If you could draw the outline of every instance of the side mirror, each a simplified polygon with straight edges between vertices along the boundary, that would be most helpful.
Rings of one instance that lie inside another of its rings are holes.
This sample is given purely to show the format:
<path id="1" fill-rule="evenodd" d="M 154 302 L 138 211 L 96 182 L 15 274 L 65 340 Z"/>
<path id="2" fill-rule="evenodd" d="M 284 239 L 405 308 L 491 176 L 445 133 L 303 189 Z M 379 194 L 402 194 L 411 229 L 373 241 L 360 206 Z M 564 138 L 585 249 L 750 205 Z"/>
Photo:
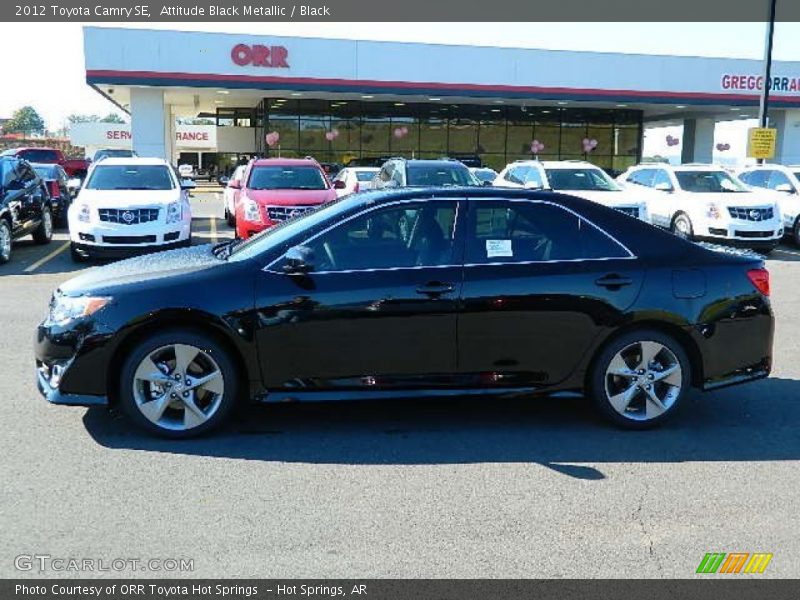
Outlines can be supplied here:
<path id="1" fill-rule="evenodd" d="M 230 178 L 225 176 L 221 176 L 218 180 L 218 183 L 223 186 L 225 186 L 229 184 Z"/>
<path id="2" fill-rule="evenodd" d="M 300 274 L 305 274 L 313 271 L 313 252 L 310 248 L 303 246 L 296 246 L 289 249 L 285 255 L 285 264 L 283 268 L 284 272 L 289 275 Z"/>
<path id="3" fill-rule="evenodd" d="M 333 188 L 336 189 L 344 189 L 346 188 L 346 184 L 344 180 L 335 180 L 333 183 Z"/>
<path id="4" fill-rule="evenodd" d="M 228 181 L 227 185 L 232 189 L 241 189 L 241 182 L 236 179 L 232 179 Z"/>
<path id="5" fill-rule="evenodd" d="M 790 194 L 795 192 L 795 191 L 792 185 L 788 183 L 784 183 L 778 185 L 773 189 L 778 192 L 788 193 Z"/>
<path id="6" fill-rule="evenodd" d="M 665 182 L 657 183 L 654 187 L 655 190 L 665 192 L 672 192 L 673 188 L 670 184 Z"/>
<path id="7" fill-rule="evenodd" d="M 196 184 L 193 180 L 189 179 L 183 179 L 181 182 L 180 186 L 182 190 L 191 190 L 196 188 Z"/>
<path id="8" fill-rule="evenodd" d="M 489 180 L 485 180 L 482 182 L 482 186 L 491 186 L 493 185 L 493 181 Z"/>

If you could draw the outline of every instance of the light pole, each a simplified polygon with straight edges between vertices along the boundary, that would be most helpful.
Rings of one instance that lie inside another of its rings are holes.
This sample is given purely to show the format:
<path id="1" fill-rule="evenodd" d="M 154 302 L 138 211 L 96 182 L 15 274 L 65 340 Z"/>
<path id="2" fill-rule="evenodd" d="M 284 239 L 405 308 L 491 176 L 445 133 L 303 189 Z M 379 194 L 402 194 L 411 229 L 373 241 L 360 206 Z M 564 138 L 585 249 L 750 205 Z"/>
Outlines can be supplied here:
<path id="1" fill-rule="evenodd" d="M 769 6 L 767 28 L 765 42 L 765 49 L 763 79 L 759 108 L 759 127 L 764 128 L 768 126 L 769 92 L 771 80 L 772 55 L 774 34 L 776 7 L 777 0 L 768 0 Z M 758 164 L 763 164 L 764 159 L 757 159 Z"/>

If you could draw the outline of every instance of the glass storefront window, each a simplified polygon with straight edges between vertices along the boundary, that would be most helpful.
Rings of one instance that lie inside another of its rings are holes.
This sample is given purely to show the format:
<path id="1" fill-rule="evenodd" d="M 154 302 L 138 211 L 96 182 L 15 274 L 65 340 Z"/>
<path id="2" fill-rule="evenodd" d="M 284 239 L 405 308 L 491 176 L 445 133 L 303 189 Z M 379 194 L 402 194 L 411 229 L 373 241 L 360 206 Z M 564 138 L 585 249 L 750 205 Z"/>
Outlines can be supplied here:
<path id="1" fill-rule="evenodd" d="M 431 152 L 436 153 L 440 156 L 447 153 L 447 121 L 443 119 L 433 117 L 424 119 L 420 123 L 420 150 L 423 152 Z"/>

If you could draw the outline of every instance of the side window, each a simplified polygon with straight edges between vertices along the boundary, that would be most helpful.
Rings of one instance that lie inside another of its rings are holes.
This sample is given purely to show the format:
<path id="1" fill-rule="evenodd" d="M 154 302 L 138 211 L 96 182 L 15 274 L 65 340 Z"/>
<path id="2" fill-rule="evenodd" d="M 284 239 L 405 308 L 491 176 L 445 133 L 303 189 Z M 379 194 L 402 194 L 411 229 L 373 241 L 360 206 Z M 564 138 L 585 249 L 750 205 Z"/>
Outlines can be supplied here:
<path id="1" fill-rule="evenodd" d="M 524 184 L 536 183 L 538 187 L 542 187 L 543 183 L 541 175 L 539 169 L 532 167 L 526 167 L 522 178 Z"/>
<path id="2" fill-rule="evenodd" d="M 388 182 L 391 178 L 394 165 L 391 163 L 386 163 L 381 169 L 378 176 L 380 181 L 384 183 Z"/>
<path id="3" fill-rule="evenodd" d="M 524 180 L 522 178 L 522 167 L 511 167 L 506 173 L 504 179 L 512 183 L 518 184 L 520 185 L 524 184 Z"/>
<path id="4" fill-rule="evenodd" d="M 756 187 L 760 187 L 764 188 L 768 187 L 768 181 L 772 172 L 771 170 L 760 169 L 748 172 L 742 174 L 741 179 L 747 184 Z"/>
<path id="5" fill-rule="evenodd" d="M 635 171 L 628 177 L 628 181 L 634 184 L 648 187 L 652 187 L 652 183 L 654 174 L 654 169 L 642 169 Z"/>
<path id="6" fill-rule="evenodd" d="M 672 190 L 674 187 L 672 183 L 666 170 L 658 169 L 654 170 L 654 174 L 652 182 L 652 187 L 667 190 Z"/>
<path id="7" fill-rule="evenodd" d="M 768 181 L 768 187 L 773 190 L 775 190 L 780 186 L 790 186 L 791 189 L 795 189 L 794 188 L 786 174 L 777 170 L 772 171 Z"/>
<path id="8" fill-rule="evenodd" d="M 475 203 L 470 210 L 470 222 L 467 228 L 466 263 L 471 264 L 481 264 L 603 258 L 621 258 L 629 256 L 626 250 L 605 234 L 581 218 L 556 205 L 543 203 L 495 201 Z"/>
<path id="9" fill-rule="evenodd" d="M 361 270 L 404 267 L 450 265 L 453 260 L 456 201 L 429 201 L 423 203 L 405 204 L 379 208 L 352 219 L 319 236 L 306 244 L 312 251 L 315 271 Z"/>
<path id="10" fill-rule="evenodd" d="M 395 168 L 392 174 L 392 180 L 397 183 L 398 186 L 404 186 L 404 179 L 403 175 L 404 169 L 399 163 Z"/>

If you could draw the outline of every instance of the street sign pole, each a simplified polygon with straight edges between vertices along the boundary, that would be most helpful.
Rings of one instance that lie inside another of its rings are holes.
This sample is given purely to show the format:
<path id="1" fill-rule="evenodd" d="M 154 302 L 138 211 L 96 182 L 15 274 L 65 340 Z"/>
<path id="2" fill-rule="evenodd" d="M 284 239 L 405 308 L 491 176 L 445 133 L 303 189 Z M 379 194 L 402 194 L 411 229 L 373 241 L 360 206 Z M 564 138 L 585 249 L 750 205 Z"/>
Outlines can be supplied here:
<path id="1" fill-rule="evenodd" d="M 769 4 L 769 10 L 765 43 L 765 49 L 763 83 L 761 92 L 759 110 L 759 127 L 764 128 L 768 127 L 769 91 L 771 80 L 772 55 L 773 47 L 776 5 L 777 0 L 768 0 Z M 764 159 L 758 159 L 758 164 L 763 164 Z"/>

